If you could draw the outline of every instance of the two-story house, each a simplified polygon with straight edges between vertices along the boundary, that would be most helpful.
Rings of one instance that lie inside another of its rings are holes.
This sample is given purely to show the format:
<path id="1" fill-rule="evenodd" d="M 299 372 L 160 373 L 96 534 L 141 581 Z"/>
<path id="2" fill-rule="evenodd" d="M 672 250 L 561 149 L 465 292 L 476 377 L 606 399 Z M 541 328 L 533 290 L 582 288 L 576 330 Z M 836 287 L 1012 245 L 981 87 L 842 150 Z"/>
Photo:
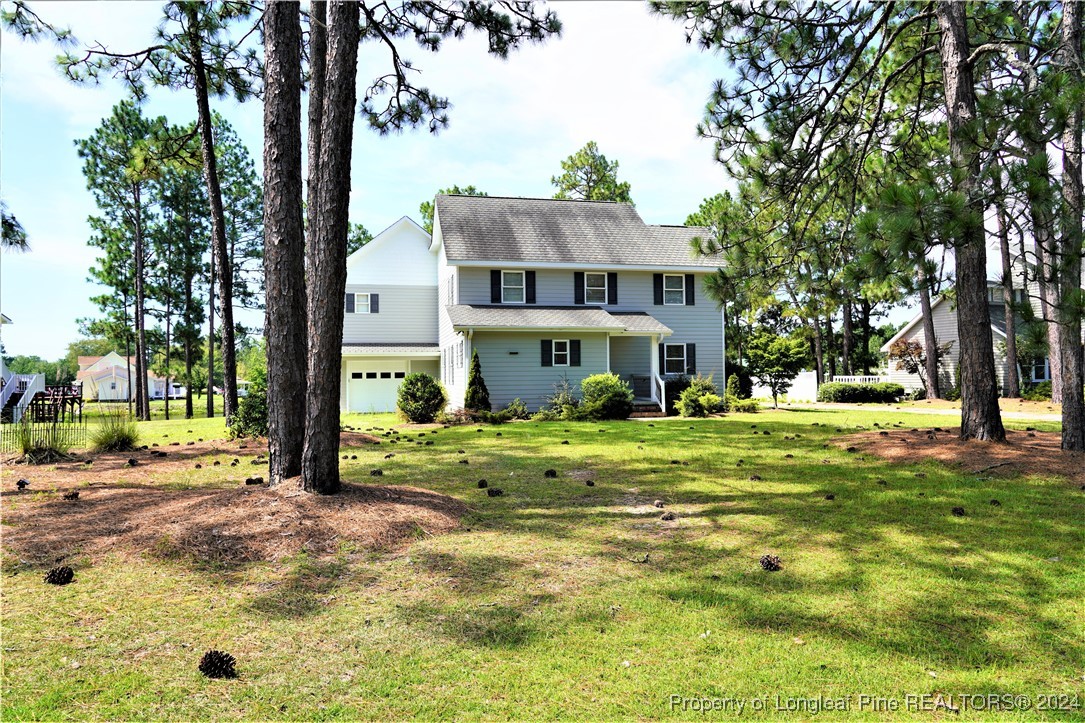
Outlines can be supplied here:
<path id="1" fill-rule="evenodd" d="M 717 268 L 717 261 L 692 254 L 690 240 L 706 232 L 699 228 L 647 225 L 630 205 L 617 203 L 441 195 L 436 198 L 432 237 L 405 217 L 348 259 L 342 408 L 362 412 L 394 409 L 397 381 L 410 371 L 426 371 L 439 377 L 449 392 L 451 408 L 462 406 L 471 356 L 477 350 L 495 410 L 520 397 L 532 410 L 540 408 L 562 378 L 574 385 L 589 375 L 611 371 L 630 381 L 639 400 L 659 402 L 666 375 L 700 373 L 722 379 L 724 371 L 724 334 L 722 310 L 704 294 L 703 279 Z"/>

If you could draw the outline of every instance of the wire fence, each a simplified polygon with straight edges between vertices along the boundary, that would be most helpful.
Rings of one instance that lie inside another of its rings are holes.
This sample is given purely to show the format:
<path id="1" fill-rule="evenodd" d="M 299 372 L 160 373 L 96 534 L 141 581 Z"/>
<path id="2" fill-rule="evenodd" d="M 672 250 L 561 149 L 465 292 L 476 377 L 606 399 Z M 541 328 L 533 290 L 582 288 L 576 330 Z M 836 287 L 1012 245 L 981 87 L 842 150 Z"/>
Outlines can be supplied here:
<path id="1" fill-rule="evenodd" d="M 86 421 L 61 421 L 35 422 L 24 419 L 20 422 L 0 425 L 0 451 L 6 454 L 15 453 L 25 453 L 30 450 L 39 449 L 50 449 L 65 452 L 74 449 L 82 449 L 87 446 L 88 428 Z"/>

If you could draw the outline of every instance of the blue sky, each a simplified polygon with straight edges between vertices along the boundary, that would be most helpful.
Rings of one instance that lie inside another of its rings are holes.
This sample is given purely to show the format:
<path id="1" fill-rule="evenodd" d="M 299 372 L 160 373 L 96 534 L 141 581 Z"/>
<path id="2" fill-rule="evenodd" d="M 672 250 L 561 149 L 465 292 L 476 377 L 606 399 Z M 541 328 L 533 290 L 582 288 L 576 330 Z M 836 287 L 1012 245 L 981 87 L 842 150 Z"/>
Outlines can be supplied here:
<path id="1" fill-rule="evenodd" d="M 712 142 L 696 138 L 695 130 L 714 80 L 725 72 L 723 60 L 686 43 L 681 25 L 649 14 L 644 3 L 553 3 L 565 27 L 562 38 L 515 52 L 505 63 L 487 55 L 484 36 L 448 42 L 437 55 L 413 48 L 406 53 L 422 71 L 423 83 L 452 101 L 450 128 L 434 137 L 423 129 L 383 138 L 357 123 L 351 177 L 351 218 L 377 233 L 404 214 L 417 218 L 418 204 L 443 186 L 473 184 L 494 195 L 551 196 L 560 161 L 592 139 L 610 159 L 620 161 L 619 178 L 630 182 L 639 213 L 650 223 L 680 223 L 705 198 L 733 185 L 713 158 Z M 53 67 L 54 46 L 27 43 L 5 33 L 0 38 L 0 193 L 31 236 L 32 253 L 0 256 L 0 307 L 15 323 L 2 329 L 8 354 L 35 354 L 51 360 L 63 355 L 69 342 L 79 337 L 76 320 L 96 313 L 88 298 L 102 290 L 86 280 L 95 253 L 86 244 L 89 233 L 85 218 L 95 212 L 72 141 L 87 136 L 126 91 L 114 80 L 95 87 L 74 87 Z M 121 51 L 148 44 L 161 12 L 158 2 L 37 3 L 45 19 L 70 26 L 81 42 L 96 40 Z M 223 101 L 215 105 L 235 126 L 260 167 L 262 107 Z M 146 112 L 184 124 L 196 115 L 189 93 L 153 92 Z M 386 70 L 387 62 L 383 49 L 367 44 L 360 54 L 359 77 L 363 80 Z"/>

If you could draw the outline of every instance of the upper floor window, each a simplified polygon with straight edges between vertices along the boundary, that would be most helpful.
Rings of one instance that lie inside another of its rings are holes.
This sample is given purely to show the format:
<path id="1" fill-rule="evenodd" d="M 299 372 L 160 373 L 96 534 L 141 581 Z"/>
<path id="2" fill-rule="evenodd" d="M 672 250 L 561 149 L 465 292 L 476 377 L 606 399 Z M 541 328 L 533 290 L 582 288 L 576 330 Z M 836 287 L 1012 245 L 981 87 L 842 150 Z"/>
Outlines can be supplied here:
<path id="1" fill-rule="evenodd" d="M 664 305 L 685 305 L 686 301 L 685 280 L 685 275 L 677 275 L 665 274 L 663 279 L 664 285 Z"/>
<path id="2" fill-rule="evenodd" d="M 607 277 L 607 273 L 586 273 L 584 276 L 585 292 L 585 302 L 591 304 L 606 304 L 608 296 Z"/>
<path id="3" fill-rule="evenodd" d="M 355 313 L 370 313 L 370 298 L 368 293 L 359 293 L 355 295 Z"/>
<path id="4" fill-rule="evenodd" d="M 346 314 L 377 314 L 379 310 L 379 294 L 361 293 L 346 292 L 345 297 L 345 301 L 344 310 Z"/>
<path id="5" fill-rule="evenodd" d="M 525 303 L 525 272 L 521 271 L 502 271 L 501 276 L 501 297 L 502 303 Z"/>

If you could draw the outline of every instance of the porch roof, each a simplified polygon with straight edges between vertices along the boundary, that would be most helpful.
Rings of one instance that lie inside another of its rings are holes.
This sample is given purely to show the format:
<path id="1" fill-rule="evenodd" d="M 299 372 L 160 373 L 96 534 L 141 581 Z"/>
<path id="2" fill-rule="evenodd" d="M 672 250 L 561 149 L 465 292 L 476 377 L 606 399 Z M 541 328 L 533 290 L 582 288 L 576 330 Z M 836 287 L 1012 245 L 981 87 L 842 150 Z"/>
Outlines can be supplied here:
<path id="1" fill-rule="evenodd" d="M 645 312 L 611 312 L 595 307 L 576 307 L 521 305 L 511 306 L 453 305 L 446 307 L 454 329 L 472 328 L 514 330 L 555 329 L 596 330 L 618 333 L 652 333 L 669 336 L 673 331 Z"/>

